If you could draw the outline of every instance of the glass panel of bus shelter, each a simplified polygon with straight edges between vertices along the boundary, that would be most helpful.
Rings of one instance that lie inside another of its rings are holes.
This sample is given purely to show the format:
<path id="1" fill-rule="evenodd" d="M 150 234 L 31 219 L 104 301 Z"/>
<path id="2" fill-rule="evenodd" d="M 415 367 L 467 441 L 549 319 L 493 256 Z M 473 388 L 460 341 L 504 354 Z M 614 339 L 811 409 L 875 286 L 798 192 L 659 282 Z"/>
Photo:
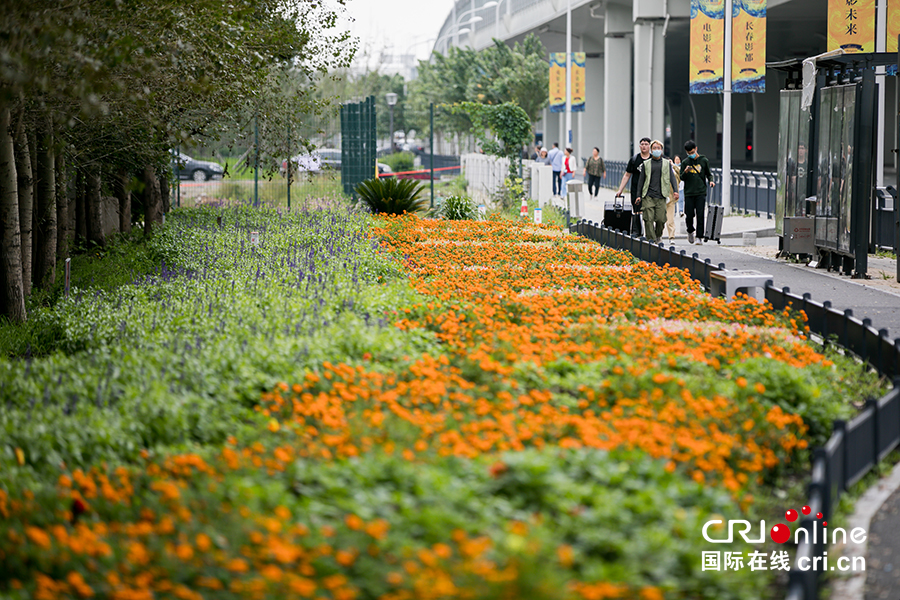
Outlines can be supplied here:
<path id="1" fill-rule="evenodd" d="M 784 215 L 795 216 L 797 200 L 797 158 L 799 126 L 798 122 L 799 118 L 800 96 L 802 92 L 798 90 L 789 92 L 789 105 L 790 125 L 788 131 L 786 173 L 786 186 Z"/>
<path id="2" fill-rule="evenodd" d="M 807 190 L 808 185 L 809 165 L 809 152 L 810 112 L 809 107 L 805 108 L 801 108 L 799 114 L 798 136 L 797 169 L 797 195 L 798 199 L 794 216 L 805 216 L 806 212 L 806 204 L 805 200 L 809 194 Z"/>
<path id="3" fill-rule="evenodd" d="M 850 252 L 851 239 L 853 191 L 852 184 L 853 170 L 855 122 L 855 109 L 857 86 L 853 85 L 844 86 L 843 130 L 842 135 L 843 139 L 842 172 L 842 187 L 840 201 L 841 213 L 839 226 L 838 249 L 843 252 Z"/>
<path id="4" fill-rule="evenodd" d="M 786 170 L 788 128 L 790 127 L 789 110 L 790 90 L 781 90 L 780 95 L 779 128 L 778 133 L 778 152 L 775 217 L 775 230 L 777 236 L 783 236 L 783 221 L 785 210 Z"/>
<path id="5" fill-rule="evenodd" d="M 844 141 L 842 137 L 843 129 L 843 116 L 844 98 L 842 85 L 834 88 L 832 112 L 829 158 L 831 162 L 831 181 L 829 199 L 829 209 L 826 228 L 826 246 L 837 250 L 838 226 L 838 221 L 840 213 L 840 196 L 842 191 L 843 157 Z"/>
<path id="6" fill-rule="evenodd" d="M 829 156 L 830 148 L 830 135 L 831 129 L 830 124 L 832 112 L 833 96 L 833 88 L 821 88 L 820 95 L 819 125 L 817 168 L 817 178 L 816 189 L 817 199 L 815 229 L 815 246 L 824 247 L 826 243 L 826 224 L 825 217 L 827 213 L 831 178 L 830 172 L 831 164 Z"/>

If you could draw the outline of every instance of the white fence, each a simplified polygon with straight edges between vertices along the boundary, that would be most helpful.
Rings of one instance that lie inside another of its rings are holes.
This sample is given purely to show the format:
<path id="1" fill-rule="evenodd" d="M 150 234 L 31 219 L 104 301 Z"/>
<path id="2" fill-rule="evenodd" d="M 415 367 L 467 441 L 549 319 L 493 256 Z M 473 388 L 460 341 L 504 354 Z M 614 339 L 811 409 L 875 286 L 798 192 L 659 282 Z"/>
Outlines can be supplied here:
<path id="1" fill-rule="evenodd" d="M 492 196 L 500 189 L 509 173 L 509 160 L 479 153 L 470 153 L 460 156 L 462 172 L 468 184 L 468 192 L 472 199 L 479 203 L 489 204 Z"/>

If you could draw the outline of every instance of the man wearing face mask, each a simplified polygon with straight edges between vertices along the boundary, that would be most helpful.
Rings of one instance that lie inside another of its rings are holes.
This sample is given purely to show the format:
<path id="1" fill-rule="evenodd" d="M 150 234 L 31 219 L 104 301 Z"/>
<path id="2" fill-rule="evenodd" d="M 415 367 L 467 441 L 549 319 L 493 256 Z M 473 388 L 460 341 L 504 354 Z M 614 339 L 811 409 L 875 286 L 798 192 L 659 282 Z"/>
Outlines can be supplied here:
<path id="1" fill-rule="evenodd" d="M 615 196 L 621 196 L 624 189 L 629 180 L 631 181 L 631 199 L 634 217 L 632 221 L 631 234 L 636 237 L 640 237 L 641 231 L 640 207 L 635 202 L 636 198 L 640 195 L 638 185 L 640 174 L 644 161 L 650 158 L 650 145 L 651 141 L 648 137 L 644 137 L 639 141 L 640 152 L 634 155 L 628 162 L 619 187 Z"/>
<path id="2" fill-rule="evenodd" d="M 639 195 L 635 203 L 639 206 L 643 215 L 647 238 L 655 242 L 661 239 L 667 218 L 666 211 L 666 204 L 669 196 L 678 201 L 678 182 L 675 173 L 669 160 L 662 157 L 663 145 L 659 140 L 653 140 L 650 146 L 651 157 L 644 162 L 638 185 Z"/>
<path id="3" fill-rule="evenodd" d="M 684 145 L 687 156 L 681 164 L 681 178 L 684 183 L 684 190 L 685 200 L 684 207 L 689 244 L 695 243 L 694 215 L 696 212 L 697 226 L 696 231 L 702 236 L 704 229 L 707 181 L 710 187 L 715 186 L 707 157 L 699 154 L 695 142 L 688 140 Z M 696 243 L 703 244 L 698 236 Z"/>

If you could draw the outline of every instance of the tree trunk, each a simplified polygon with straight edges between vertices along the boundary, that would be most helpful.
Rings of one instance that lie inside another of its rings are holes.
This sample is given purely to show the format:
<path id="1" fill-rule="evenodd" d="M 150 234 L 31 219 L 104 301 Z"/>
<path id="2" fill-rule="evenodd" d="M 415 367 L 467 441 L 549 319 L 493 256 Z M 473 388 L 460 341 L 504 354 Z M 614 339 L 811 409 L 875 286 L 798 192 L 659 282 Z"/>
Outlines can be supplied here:
<path id="1" fill-rule="evenodd" d="M 87 172 L 87 239 L 101 247 L 105 246 L 105 237 L 103 229 L 103 205 L 101 191 L 100 171 L 98 166 L 90 166 Z"/>
<path id="2" fill-rule="evenodd" d="M 55 282 L 56 251 L 56 209 L 55 194 L 56 190 L 55 177 L 55 157 L 53 145 L 53 134 L 51 118 L 47 115 L 41 118 L 38 133 L 36 204 L 37 211 L 35 236 L 36 240 L 33 253 L 34 267 L 33 280 L 36 287 L 47 288 Z"/>
<path id="3" fill-rule="evenodd" d="M 32 165 L 27 133 L 23 122 L 25 114 L 20 114 L 20 121 L 17 129 L 14 143 L 15 163 L 17 178 L 17 186 L 21 251 L 22 279 L 24 295 L 29 296 L 31 292 L 33 239 L 32 232 L 34 202 Z"/>
<path id="4" fill-rule="evenodd" d="M 68 254 L 68 229 L 67 225 L 68 221 L 68 183 L 65 156 L 61 151 L 55 158 L 56 187 L 57 237 L 57 252 L 56 254 L 57 262 L 65 259 Z"/>
<path id="5" fill-rule="evenodd" d="M 75 202 L 75 236 L 77 241 L 82 242 L 87 239 L 86 212 L 86 197 L 87 193 L 85 169 L 81 167 L 77 169 L 75 192 L 76 197 Z"/>
<path id="6" fill-rule="evenodd" d="M 153 226 L 161 223 L 161 194 L 159 186 L 159 181 L 156 175 L 154 168 L 150 166 L 145 166 L 143 174 L 143 178 L 145 186 L 144 193 L 145 214 L 144 225 L 144 231 L 145 235 L 151 235 Z"/>
<path id="7" fill-rule="evenodd" d="M 119 202 L 119 213 L 120 231 L 128 234 L 131 230 L 131 193 L 129 187 L 129 177 L 128 172 L 124 169 L 120 169 L 116 174 L 114 178 L 114 192 Z"/>
<path id="8" fill-rule="evenodd" d="M 14 322 L 24 322 L 26 317 L 24 288 L 22 278 L 21 249 L 21 239 L 19 221 L 17 178 L 15 163 L 13 138 L 10 131 L 11 118 L 9 107 L 0 107 L 0 258 L 0 284 L 2 288 L 0 295 L 0 313 Z"/>
<path id="9" fill-rule="evenodd" d="M 165 173 L 159 176 L 159 182 L 161 197 L 161 208 L 162 216 L 171 211 L 170 193 L 170 189 L 168 177 Z"/>

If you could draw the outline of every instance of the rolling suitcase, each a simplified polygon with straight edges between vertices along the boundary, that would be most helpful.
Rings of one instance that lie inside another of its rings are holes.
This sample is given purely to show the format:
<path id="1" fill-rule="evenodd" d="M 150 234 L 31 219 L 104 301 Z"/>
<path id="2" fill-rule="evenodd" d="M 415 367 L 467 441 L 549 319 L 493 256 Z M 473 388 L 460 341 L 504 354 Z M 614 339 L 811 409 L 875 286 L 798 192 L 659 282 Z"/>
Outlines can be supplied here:
<path id="1" fill-rule="evenodd" d="M 721 243 L 720 239 L 724 214 L 724 210 L 722 206 L 712 205 L 708 205 L 705 225 L 704 238 L 707 242 L 711 240 Z"/>
<path id="2" fill-rule="evenodd" d="M 617 196 L 613 202 L 605 202 L 604 215 L 601 225 L 605 226 L 611 229 L 618 230 L 624 232 L 629 232 L 631 228 L 632 218 L 632 206 L 628 203 L 624 203 L 624 196 Z"/>

